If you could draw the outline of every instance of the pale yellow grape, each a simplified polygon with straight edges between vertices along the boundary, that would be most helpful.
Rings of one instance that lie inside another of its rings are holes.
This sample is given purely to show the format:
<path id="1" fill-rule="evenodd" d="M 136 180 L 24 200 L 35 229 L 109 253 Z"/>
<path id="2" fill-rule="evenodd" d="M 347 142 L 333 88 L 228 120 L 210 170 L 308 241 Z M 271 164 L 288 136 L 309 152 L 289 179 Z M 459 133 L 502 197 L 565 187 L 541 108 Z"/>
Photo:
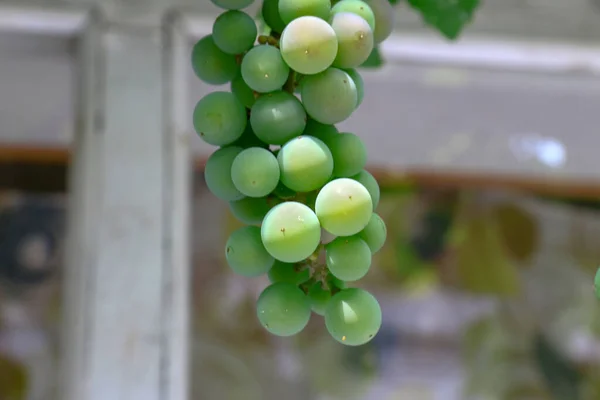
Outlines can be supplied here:
<path id="1" fill-rule="evenodd" d="M 373 31 L 365 19 L 353 13 L 347 12 L 341 12 L 333 15 L 331 21 L 331 25 L 335 32 L 338 40 L 338 53 L 332 65 L 339 68 L 356 68 L 366 61 L 374 47 Z"/>
<path id="2" fill-rule="evenodd" d="M 302 74 L 309 75 L 320 73 L 330 67 L 335 59 L 338 49 L 338 42 L 335 32 L 329 23 L 317 17 L 311 16 L 304 16 L 291 21 L 286 27 L 282 33 L 280 40 L 280 45 L 281 55 L 290 68 Z"/>

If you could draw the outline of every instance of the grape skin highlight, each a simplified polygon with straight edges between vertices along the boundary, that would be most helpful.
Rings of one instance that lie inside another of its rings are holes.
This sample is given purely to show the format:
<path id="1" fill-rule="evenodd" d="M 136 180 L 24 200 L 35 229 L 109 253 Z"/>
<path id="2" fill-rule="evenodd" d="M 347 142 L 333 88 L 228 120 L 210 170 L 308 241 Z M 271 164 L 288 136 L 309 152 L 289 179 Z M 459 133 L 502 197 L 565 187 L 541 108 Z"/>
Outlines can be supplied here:
<path id="1" fill-rule="evenodd" d="M 240 200 L 245 196 L 234 186 L 231 176 L 231 168 L 234 160 L 244 149 L 232 146 L 222 148 L 214 152 L 207 160 L 204 171 L 205 182 L 210 192 L 218 198 L 224 201 L 233 201 Z"/>
<path id="2" fill-rule="evenodd" d="M 249 277 L 257 277 L 269 272 L 275 261 L 271 255 L 269 255 L 261 241 L 260 228 L 253 226 L 245 226 L 233 232 L 230 236 L 227 242 L 225 251 L 228 264 L 234 272 L 242 276 Z"/>
<path id="3" fill-rule="evenodd" d="M 285 61 L 293 70 L 306 75 L 310 75 L 319 73 L 331 66 L 337 54 L 338 48 L 338 43 L 335 32 L 331 26 L 325 21 L 317 17 L 311 16 L 304 16 L 296 19 L 289 23 L 282 33 L 280 40 L 280 47 L 282 56 Z"/>
<path id="4" fill-rule="evenodd" d="M 315 190 L 319 188 L 327 182 L 330 178 L 334 169 L 334 163 L 332 154 L 327 146 L 320 140 L 316 138 L 308 136 L 301 136 L 291 140 L 282 147 L 277 157 L 281 172 L 281 181 L 287 187 L 298 192 L 307 192 Z"/>
<path id="5" fill-rule="evenodd" d="M 311 312 L 310 302 L 306 295 L 297 287 L 289 283 L 279 282 L 269 286 L 262 292 L 257 301 L 257 315 L 261 324 L 266 330 L 275 335 L 285 337 L 295 335 L 304 329 L 310 320 Z"/>
<path id="6" fill-rule="evenodd" d="M 268 45 L 261 45 L 253 48 L 244 56 L 241 66 L 241 72 L 244 80 L 249 87 L 255 91 L 261 93 L 266 93 L 281 89 L 287 80 L 289 75 L 289 68 L 282 58 L 279 50 L 275 47 Z"/>
<path id="7" fill-rule="evenodd" d="M 234 184 L 239 191 L 246 196 L 258 198 L 266 196 L 273 191 L 279 182 L 280 174 L 279 164 L 275 156 L 268 150 L 256 147 L 243 150 L 234 160 L 231 170 L 232 179 Z"/>
<path id="8" fill-rule="evenodd" d="M 280 204 L 271 209 L 264 219 L 261 228 L 261 234 L 263 243 L 268 252 L 276 259 L 283 262 L 293 263 L 302 261 L 312 255 L 319 245 L 321 238 L 321 228 L 316 215 L 309 207 L 301 203 L 292 201 L 288 201 Z"/>
<path id="9" fill-rule="evenodd" d="M 377 334 L 381 327 L 382 321 L 382 313 L 379 304 L 373 295 L 364 290 L 356 288 L 349 288 L 341 291 L 334 295 L 329 302 L 325 311 L 325 319 L 326 327 L 328 331 L 334 339 L 343 344 L 350 346 L 359 346 L 368 343 Z"/>
<path id="10" fill-rule="evenodd" d="M 240 138 L 246 129 L 247 121 L 246 112 L 243 106 L 231 92 L 213 92 L 208 94 L 199 101 L 194 109 L 193 118 L 194 128 L 198 134 L 206 143 L 217 146 L 222 146 L 230 144 Z"/>
<path id="11" fill-rule="evenodd" d="M 253 19 L 246 13 L 236 10 L 231 10 L 223 13 L 216 19 L 213 25 L 212 35 L 215 45 L 220 48 L 223 52 L 234 55 L 240 54 L 252 48 L 257 36 L 257 26 Z"/>
<path id="12" fill-rule="evenodd" d="M 194 46 L 192 52 L 192 67 L 196 76 L 205 83 L 213 85 L 221 85 L 230 82 L 236 76 L 238 69 L 238 65 L 235 56 L 226 53 L 217 47 L 213 39 L 212 35 L 207 35 L 200 39 Z"/>
<path id="13" fill-rule="evenodd" d="M 361 17 L 353 13 L 345 12 L 341 12 L 334 15 L 331 21 L 331 25 L 335 32 L 338 40 L 338 53 L 332 65 L 339 68 L 355 68 L 361 65 L 366 61 L 374 47 L 373 31 L 367 22 Z"/>
<path id="14" fill-rule="evenodd" d="M 301 89 L 301 98 L 308 115 L 317 121 L 323 124 L 335 124 L 344 121 L 355 111 L 358 101 L 358 95 L 356 85 L 350 76 L 342 70 L 335 68 L 330 68 L 319 74 L 305 77 Z"/>
<path id="15" fill-rule="evenodd" d="M 363 230 L 368 223 L 371 217 L 373 208 L 370 195 L 366 188 L 361 184 L 354 180 L 346 178 L 339 178 L 328 183 L 320 190 L 315 203 L 315 211 L 321 225 L 328 232 L 336 236 L 351 236 Z"/>

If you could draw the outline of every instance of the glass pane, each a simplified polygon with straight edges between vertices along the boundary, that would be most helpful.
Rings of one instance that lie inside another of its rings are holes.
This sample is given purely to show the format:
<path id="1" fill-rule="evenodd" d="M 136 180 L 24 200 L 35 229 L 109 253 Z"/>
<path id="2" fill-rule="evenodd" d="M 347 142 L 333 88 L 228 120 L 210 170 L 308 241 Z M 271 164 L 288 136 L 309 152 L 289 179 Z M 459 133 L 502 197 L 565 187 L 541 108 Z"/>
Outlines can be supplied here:
<path id="1" fill-rule="evenodd" d="M 72 107 L 74 57 L 72 53 L 73 44 L 67 40 L 31 35 L 1 33 L 0 38 L 0 399 L 52 399 L 57 376 L 57 347 L 60 318 L 60 287 L 63 258 L 66 203 L 67 155 L 74 122 Z"/>

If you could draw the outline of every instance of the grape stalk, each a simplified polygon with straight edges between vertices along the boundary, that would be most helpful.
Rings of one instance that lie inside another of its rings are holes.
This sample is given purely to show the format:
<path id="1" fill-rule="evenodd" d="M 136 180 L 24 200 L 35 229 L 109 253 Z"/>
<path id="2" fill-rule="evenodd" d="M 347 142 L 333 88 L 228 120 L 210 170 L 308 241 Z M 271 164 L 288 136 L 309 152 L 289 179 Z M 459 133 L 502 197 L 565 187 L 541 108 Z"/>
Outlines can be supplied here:
<path id="1" fill-rule="evenodd" d="M 381 328 L 382 310 L 376 298 L 364 289 L 347 287 L 347 282 L 357 282 L 369 272 L 374 254 L 383 247 L 387 234 L 385 223 L 376 211 L 380 195 L 378 183 L 366 169 L 367 153 L 362 139 L 353 132 L 339 132 L 335 125 L 349 118 L 363 101 L 364 83 L 357 69 L 365 62 L 375 47 L 391 34 L 393 27 L 393 12 L 388 0 L 329 0 L 264 0 L 261 7 L 262 27 L 242 10 L 252 4 L 254 0 L 212 0 L 223 12 L 215 21 L 212 33 L 200 39 L 193 48 L 191 56 L 193 70 L 198 78 L 211 85 L 230 84 L 230 91 L 213 91 L 198 102 L 193 113 L 194 128 L 203 141 L 218 148 L 205 163 L 205 181 L 212 194 L 229 205 L 233 215 L 246 225 L 231 234 L 225 246 L 226 260 L 232 271 L 246 277 L 268 276 L 270 283 L 259 296 L 256 306 L 258 321 L 271 334 L 284 337 L 295 335 L 305 328 L 313 314 L 323 316 L 327 330 L 336 341 L 349 346 L 359 346 L 371 341 Z"/>

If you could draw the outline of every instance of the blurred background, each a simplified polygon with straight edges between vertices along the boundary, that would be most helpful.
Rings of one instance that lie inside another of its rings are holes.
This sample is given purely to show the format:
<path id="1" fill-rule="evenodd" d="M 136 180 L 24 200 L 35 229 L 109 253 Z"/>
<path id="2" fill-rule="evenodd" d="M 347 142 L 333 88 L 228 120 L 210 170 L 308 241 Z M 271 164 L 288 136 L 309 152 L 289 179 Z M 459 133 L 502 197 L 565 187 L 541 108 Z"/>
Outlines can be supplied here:
<path id="1" fill-rule="evenodd" d="M 350 400 L 600 400 L 600 306 L 593 293 L 593 276 L 600 263 L 600 134 L 600 2 L 596 0 L 486 0 L 458 39 L 452 43 L 430 28 L 403 0 L 397 5 L 396 33 L 381 47 L 382 65 L 362 70 L 366 96 L 359 110 L 339 129 L 360 134 L 368 147 L 371 171 L 380 181 L 382 195 L 378 213 L 387 221 L 388 240 L 369 273 L 358 285 L 374 292 L 384 311 L 383 329 L 371 343 L 357 348 L 343 347 L 331 339 L 317 315 L 303 333 L 289 340 L 268 335 L 256 320 L 254 303 L 267 280 L 235 277 L 226 266 L 222 249 L 229 233 L 238 226 L 227 207 L 208 192 L 203 180 L 202 165 L 212 150 L 194 135 L 190 116 L 198 98 L 215 89 L 198 82 L 187 63 L 178 79 L 187 89 L 179 111 L 188 115 L 189 145 L 193 152 L 192 219 L 192 261 L 190 398 L 206 400 Z M 76 111 L 81 41 L 71 34 L 78 22 L 71 14 L 52 11 L 51 3 L 0 3 L 0 400 L 57 400 L 64 279 L 66 218 L 71 208 L 69 178 L 74 138 L 79 135 Z M 190 48 L 200 36 L 208 33 L 219 10 L 206 0 L 182 2 L 191 9 L 186 44 Z M 114 7 L 123 20 L 139 14 L 142 5 L 134 2 Z M 102 43 L 105 52 L 121 45 L 117 35 Z M 109 88 L 123 83 L 114 75 L 101 83 Z"/>

